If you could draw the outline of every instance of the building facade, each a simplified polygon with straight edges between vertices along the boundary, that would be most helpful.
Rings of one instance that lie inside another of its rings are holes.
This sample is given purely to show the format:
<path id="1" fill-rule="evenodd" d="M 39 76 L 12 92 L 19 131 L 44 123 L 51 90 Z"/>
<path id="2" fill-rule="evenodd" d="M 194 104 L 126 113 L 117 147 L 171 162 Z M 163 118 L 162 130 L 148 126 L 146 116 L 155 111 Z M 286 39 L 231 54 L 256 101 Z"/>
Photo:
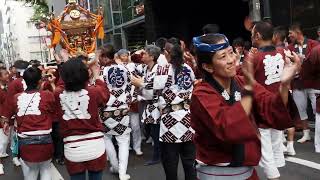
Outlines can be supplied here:
<path id="1" fill-rule="evenodd" d="M 146 39 L 145 33 L 146 31 L 145 26 L 144 5 L 143 0 L 91 0 L 87 3 L 90 10 L 96 14 L 98 7 L 102 7 L 104 14 L 104 23 L 105 31 L 106 35 L 103 41 L 98 42 L 98 46 L 99 45 L 107 43 L 112 43 L 116 49 L 125 48 L 132 50 L 138 49 L 144 47 Z"/>
<path id="2" fill-rule="evenodd" d="M 201 29 L 205 24 L 212 23 L 219 24 L 222 32 L 232 39 L 241 36 L 250 41 L 250 32 L 244 26 L 244 21 L 248 16 L 254 21 L 258 21 L 262 19 L 271 19 L 275 26 L 280 25 L 288 26 L 297 21 L 301 23 L 306 31 L 307 35 L 314 38 L 316 29 L 320 23 L 316 20 L 320 17 L 320 11 L 316 10 L 320 8 L 320 2 L 317 0 L 283 0 L 279 1 L 273 0 L 240 0 L 232 1 L 232 6 L 229 1 L 212 1 L 200 0 L 195 3 L 194 1 L 185 1 L 183 6 L 172 4 L 170 0 L 77 0 L 77 2 L 94 13 L 96 13 L 99 7 L 103 7 L 104 17 L 105 39 L 102 41 L 98 41 L 98 46 L 107 43 L 112 43 L 118 49 L 123 48 L 127 48 L 131 50 L 142 48 L 145 44 L 154 42 L 159 37 L 170 37 L 174 36 L 184 40 L 188 43 L 192 37 L 201 34 Z M 48 0 L 48 4 L 50 11 L 54 12 L 56 16 L 62 11 L 68 0 Z"/>
<path id="3" fill-rule="evenodd" d="M 5 61 L 8 66 L 12 65 L 16 60 L 21 59 L 29 61 L 34 59 L 38 60 L 42 62 L 48 62 L 53 58 L 48 47 L 50 44 L 50 34 L 43 28 L 41 29 L 37 29 L 34 23 L 30 21 L 31 16 L 32 17 L 34 10 L 32 6 L 23 2 L 10 0 L 2 0 L 1 10 L 2 16 L 3 31 L 1 35 L 1 53 Z"/>

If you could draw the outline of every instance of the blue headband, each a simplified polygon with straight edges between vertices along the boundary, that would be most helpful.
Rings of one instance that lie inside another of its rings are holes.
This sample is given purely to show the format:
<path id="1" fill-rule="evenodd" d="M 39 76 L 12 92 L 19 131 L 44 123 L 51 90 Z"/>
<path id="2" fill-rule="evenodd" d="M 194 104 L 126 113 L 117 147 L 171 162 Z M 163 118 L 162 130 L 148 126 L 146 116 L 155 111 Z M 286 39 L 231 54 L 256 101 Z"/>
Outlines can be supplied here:
<path id="1" fill-rule="evenodd" d="M 230 46 L 229 42 L 226 36 L 222 34 L 216 33 L 214 34 L 206 34 L 201 36 L 195 37 L 193 39 L 193 43 L 196 48 L 201 52 L 216 52 L 220 50 L 224 49 Z M 217 44 L 208 44 L 201 42 L 201 38 L 205 36 L 223 36 L 224 40 L 226 41 L 225 43 Z"/>

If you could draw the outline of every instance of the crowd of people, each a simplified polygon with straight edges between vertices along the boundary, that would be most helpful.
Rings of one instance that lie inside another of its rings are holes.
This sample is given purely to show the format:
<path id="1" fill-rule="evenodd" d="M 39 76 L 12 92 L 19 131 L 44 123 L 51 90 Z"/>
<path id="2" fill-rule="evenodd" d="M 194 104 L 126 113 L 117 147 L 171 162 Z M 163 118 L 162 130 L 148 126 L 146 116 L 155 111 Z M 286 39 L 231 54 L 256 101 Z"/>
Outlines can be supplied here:
<path id="1" fill-rule="evenodd" d="M 317 92 L 320 94 L 320 47 L 318 42 L 305 37 L 301 27 L 297 24 L 290 26 L 288 36 L 285 28 L 272 26 L 271 22 L 261 21 L 254 24 L 251 33 L 251 47 L 241 38 L 235 38 L 231 44 L 226 36 L 219 33 L 219 26 L 210 24 L 203 27 L 203 36 L 193 37 L 192 48 L 187 48 L 185 43 L 177 38 L 159 38 L 154 45 L 147 45 L 144 49 L 131 52 L 126 49 L 115 50 L 111 43 L 98 48 L 94 57 L 81 53 L 72 56 L 65 50 L 61 50 L 59 54 L 55 54 L 56 66 L 45 66 L 36 60 L 30 61 L 17 60 L 8 72 L 4 66 L 0 67 L 0 109 L 1 121 L 0 142 L 0 158 L 8 157 L 7 149 L 9 142 L 14 165 L 21 166 L 25 180 L 36 180 L 40 174 L 40 180 L 51 180 L 51 162 L 65 165 L 72 180 L 83 180 L 88 175 L 90 180 L 100 180 L 109 160 L 109 172 L 118 175 L 120 180 L 127 180 L 131 178 L 127 171 L 130 148 L 139 156 L 143 156 L 142 140 L 145 139 L 153 143 L 152 157 L 144 164 L 147 166 L 161 163 L 167 180 L 177 180 L 178 163 L 181 158 L 186 180 L 204 180 L 219 179 L 224 180 L 259 179 L 254 166 L 260 165 L 268 179 L 280 179 L 279 167 L 285 166 L 284 154 L 295 156 L 294 143 L 295 124 L 302 119 L 303 137 L 297 141 L 303 143 L 311 139 L 307 121 L 309 117 L 306 111 L 309 97 L 316 118 L 315 151 L 320 153 L 320 102 L 316 103 Z M 0 162 L 0 174 L 4 174 L 5 167 Z M 284 132 L 287 132 L 287 145 L 284 147 Z"/>

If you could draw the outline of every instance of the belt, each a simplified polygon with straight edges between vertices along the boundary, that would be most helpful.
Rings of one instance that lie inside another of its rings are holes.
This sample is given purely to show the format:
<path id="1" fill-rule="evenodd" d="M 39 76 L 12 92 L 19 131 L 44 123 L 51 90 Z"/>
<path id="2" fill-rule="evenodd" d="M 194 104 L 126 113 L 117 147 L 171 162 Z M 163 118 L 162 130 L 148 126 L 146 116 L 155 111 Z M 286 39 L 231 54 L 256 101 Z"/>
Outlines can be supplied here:
<path id="1" fill-rule="evenodd" d="M 247 166 L 237 167 L 225 167 L 209 166 L 205 166 L 198 164 L 197 166 L 196 164 L 197 177 L 198 179 L 205 180 L 213 180 L 211 179 L 220 180 L 243 180 L 247 179 L 252 176 L 253 170 L 254 172 L 254 167 Z"/>
<path id="2" fill-rule="evenodd" d="M 50 134 L 46 135 L 42 135 L 28 136 L 25 138 L 20 138 L 20 136 L 18 142 L 19 146 L 22 145 L 27 145 L 44 144 L 50 144 L 52 143 L 52 139 Z"/>
<path id="3" fill-rule="evenodd" d="M 162 110 L 162 114 L 166 114 L 171 112 L 178 111 L 183 109 L 185 110 L 189 110 L 190 108 L 190 101 L 184 101 L 178 104 L 168 105 Z"/>
<path id="4" fill-rule="evenodd" d="M 151 100 L 145 100 L 144 102 L 148 104 L 153 104 L 157 101 Z"/>
<path id="5" fill-rule="evenodd" d="M 128 115 L 129 111 L 129 109 L 116 109 L 118 110 L 110 111 L 102 111 L 101 113 L 101 117 L 105 120 L 107 120 L 109 118 L 115 118 L 120 116 L 124 116 Z"/>

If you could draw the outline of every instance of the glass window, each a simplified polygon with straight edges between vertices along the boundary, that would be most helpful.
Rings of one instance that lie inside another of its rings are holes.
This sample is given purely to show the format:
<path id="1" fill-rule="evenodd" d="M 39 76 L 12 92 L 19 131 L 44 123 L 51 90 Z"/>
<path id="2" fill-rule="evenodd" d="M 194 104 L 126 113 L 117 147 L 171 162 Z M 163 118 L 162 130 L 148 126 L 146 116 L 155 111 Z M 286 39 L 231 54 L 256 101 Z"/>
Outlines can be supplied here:
<path id="1" fill-rule="evenodd" d="M 106 33 L 104 39 L 103 40 L 103 44 L 112 43 L 112 35 L 113 37 L 112 33 Z"/>
<path id="2" fill-rule="evenodd" d="M 291 2 L 292 8 L 292 22 L 297 22 L 302 23 L 302 26 L 305 27 L 310 27 L 314 26 L 316 22 L 315 20 L 319 19 L 319 16 L 317 12 L 317 1 L 319 0 L 292 0 L 292 4 Z"/>
<path id="3" fill-rule="evenodd" d="M 122 47 L 122 39 L 121 34 L 114 34 L 113 39 L 114 41 L 113 42 L 115 49 L 121 49 Z"/>
<path id="4" fill-rule="evenodd" d="M 113 28 L 112 27 L 112 18 L 110 5 L 110 1 L 108 0 L 100 0 L 100 4 L 103 8 L 104 23 L 105 29 Z"/>
<path id="5" fill-rule="evenodd" d="M 131 0 L 123 0 L 121 5 L 122 5 L 123 21 L 124 22 L 125 22 L 129 21 L 133 19 L 133 8 L 134 10 L 133 4 Z"/>
<path id="6" fill-rule="evenodd" d="M 121 33 L 121 28 L 117 28 L 116 30 L 115 28 L 115 33 Z"/>
<path id="7" fill-rule="evenodd" d="M 89 1 L 90 5 L 90 11 L 94 13 L 98 13 L 97 12 L 99 6 L 99 4 L 98 0 L 91 0 Z"/>
<path id="8" fill-rule="evenodd" d="M 113 13 L 114 21 L 114 25 L 120 25 L 122 23 L 121 18 L 121 13 Z"/>
<path id="9" fill-rule="evenodd" d="M 115 11 L 120 11 L 121 10 L 120 5 L 120 0 L 111 0 L 112 4 L 112 10 Z"/>

